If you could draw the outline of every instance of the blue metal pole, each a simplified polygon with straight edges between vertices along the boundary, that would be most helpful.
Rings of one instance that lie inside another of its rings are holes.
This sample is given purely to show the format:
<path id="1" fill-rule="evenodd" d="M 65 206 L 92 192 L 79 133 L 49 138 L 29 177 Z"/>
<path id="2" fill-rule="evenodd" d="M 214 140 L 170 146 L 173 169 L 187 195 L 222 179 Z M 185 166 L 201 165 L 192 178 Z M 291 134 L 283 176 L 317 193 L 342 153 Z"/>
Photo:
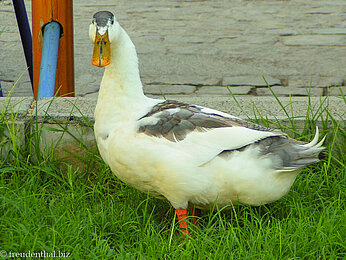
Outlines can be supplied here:
<path id="1" fill-rule="evenodd" d="M 26 61 L 30 78 L 33 92 L 34 91 L 33 86 L 33 68 L 32 47 L 32 37 L 27 15 L 25 5 L 23 0 L 13 0 L 13 4 L 16 16 L 18 26 L 24 51 Z"/>
<path id="2" fill-rule="evenodd" d="M 1 80 L 0 82 L 0 97 L 3 97 L 3 94 L 1 86 Z"/>
<path id="3" fill-rule="evenodd" d="M 60 25 L 56 22 L 53 21 L 48 23 L 44 26 L 43 39 L 41 59 L 40 71 L 38 91 L 37 98 L 44 97 L 54 97 L 57 62 L 59 45 L 60 31 Z"/>

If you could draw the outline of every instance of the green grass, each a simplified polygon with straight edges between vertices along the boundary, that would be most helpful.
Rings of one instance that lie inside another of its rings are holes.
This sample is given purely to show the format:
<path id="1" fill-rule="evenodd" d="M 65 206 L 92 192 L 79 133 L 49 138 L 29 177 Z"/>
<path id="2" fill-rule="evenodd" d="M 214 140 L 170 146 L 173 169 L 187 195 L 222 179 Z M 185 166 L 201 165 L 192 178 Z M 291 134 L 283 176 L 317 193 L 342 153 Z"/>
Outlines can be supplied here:
<path id="1" fill-rule="evenodd" d="M 324 118 L 321 131 L 328 136 L 325 142 L 329 152 L 327 158 L 318 164 L 303 169 L 289 193 L 279 201 L 268 205 L 256 207 L 230 205 L 226 208 L 213 211 L 203 211 L 198 227 L 191 230 L 189 237 L 184 240 L 179 234 L 174 211 L 166 201 L 156 199 L 134 189 L 119 181 L 97 155 L 92 156 L 95 167 L 87 170 L 80 170 L 67 165 L 61 168 L 61 162 L 51 157 L 34 161 L 29 155 L 33 153 L 30 147 L 19 147 L 13 138 L 6 138 L 5 129 L 11 129 L 11 125 L 7 124 L 5 118 L 0 116 L 0 146 L 7 142 L 13 142 L 13 149 L 9 152 L 11 159 L 0 161 L 0 251 L 13 252 L 69 252 L 72 259 L 254 259 L 341 259 L 346 257 L 345 172 L 345 158 L 344 154 L 345 132 L 326 109 L 321 109 L 315 114 L 308 108 L 305 127 L 301 134 L 295 129 L 294 115 L 287 114 L 291 119 L 291 127 L 277 125 L 301 140 L 310 140 L 315 128 L 314 120 L 320 117 Z M 258 123 L 269 124 L 263 115 L 257 113 Z M 31 137 L 35 143 L 36 132 Z"/>

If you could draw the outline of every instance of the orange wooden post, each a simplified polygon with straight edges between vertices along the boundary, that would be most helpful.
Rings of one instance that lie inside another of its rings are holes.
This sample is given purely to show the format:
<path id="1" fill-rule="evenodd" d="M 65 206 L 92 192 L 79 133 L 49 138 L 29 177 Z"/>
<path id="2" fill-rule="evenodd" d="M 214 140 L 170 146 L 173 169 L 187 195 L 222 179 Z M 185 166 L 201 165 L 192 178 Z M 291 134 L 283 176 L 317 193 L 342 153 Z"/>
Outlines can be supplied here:
<path id="1" fill-rule="evenodd" d="M 42 28 L 47 22 L 56 21 L 62 26 L 62 34 L 60 39 L 59 48 L 56 77 L 55 92 L 60 91 L 55 95 L 60 96 L 74 96 L 74 61 L 73 38 L 73 0 L 34 0 L 32 3 L 32 23 L 33 45 L 33 67 L 34 89 L 34 97 L 37 98 L 42 48 Z"/>

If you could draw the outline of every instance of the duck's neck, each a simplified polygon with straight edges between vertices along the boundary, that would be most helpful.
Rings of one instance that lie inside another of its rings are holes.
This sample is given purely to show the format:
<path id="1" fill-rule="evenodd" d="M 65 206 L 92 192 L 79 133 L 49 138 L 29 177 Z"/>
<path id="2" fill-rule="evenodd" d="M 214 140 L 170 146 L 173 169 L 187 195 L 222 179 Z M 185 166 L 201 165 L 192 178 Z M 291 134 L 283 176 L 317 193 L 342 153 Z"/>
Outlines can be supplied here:
<path id="1" fill-rule="evenodd" d="M 104 74 L 100 87 L 98 102 L 115 104 L 117 102 L 121 106 L 132 103 L 131 101 L 137 102 L 146 98 L 143 93 L 143 89 L 139 74 L 137 53 L 135 47 L 127 33 L 121 28 L 120 36 L 117 42 L 111 46 L 111 63 L 107 66 L 106 66 Z"/>

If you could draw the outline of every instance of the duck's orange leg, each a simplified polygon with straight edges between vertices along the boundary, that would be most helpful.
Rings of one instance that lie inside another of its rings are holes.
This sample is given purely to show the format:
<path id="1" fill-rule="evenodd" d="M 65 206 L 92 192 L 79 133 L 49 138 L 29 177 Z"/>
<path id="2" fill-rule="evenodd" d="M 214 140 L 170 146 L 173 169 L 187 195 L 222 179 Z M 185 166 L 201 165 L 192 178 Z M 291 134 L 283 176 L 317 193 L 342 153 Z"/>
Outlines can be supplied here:
<path id="1" fill-rule="evenodd" d="M 197 226 L 198 224 L 198 216 L 199 218 L 201 214 L 201 210 L 193 206 L 190 207 L 193 218 L 193 222 L 192 220 L 194 226 Z"/>
<path id="2" fill-rule="evenodd" d="M 187 216 L 187 209 L 176 209 L 176 213 L 179 221 L 180 223 L 180 230 L 184 233 L 182 234 L 187 234 L 189 233 L 187 229 L 187 224 L 186 220 Z"/>

